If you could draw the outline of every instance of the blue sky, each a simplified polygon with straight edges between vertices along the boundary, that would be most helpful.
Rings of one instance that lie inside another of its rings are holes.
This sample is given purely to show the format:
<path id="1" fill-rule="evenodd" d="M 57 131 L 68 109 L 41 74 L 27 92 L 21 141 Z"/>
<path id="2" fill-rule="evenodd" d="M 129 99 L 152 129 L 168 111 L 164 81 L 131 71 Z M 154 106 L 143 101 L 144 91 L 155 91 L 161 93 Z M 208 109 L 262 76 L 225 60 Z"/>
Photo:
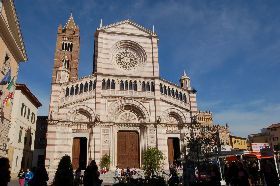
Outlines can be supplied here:
<path id="1" fill-rule="evenodd" d="M 238 0 L 184 0 L 180 1 L 170 0 L 153 1 L 145 0 L 59 0 L 31 0 L 27 1 L 15 0 L 16 6 L 20 21 L 29 60 L 25 63 L 20 64 L 19 82 L 26 83 L 43 104 L 39 111 L 40 115 L 47 115 L 50 96 L 50 86 L 56 38 L 57 27 L 61 22 L 64 26 L 72 10 L 75 21 L 79 25 L 81 33 L 81 47 L 79 73 L 80 77 L 91 73 L 93 64 L 93 53 L 94 33 L 102 17 L 104 25 L 127 19 L 131 19 L 147 28 L 151 29 L 153 24 L 159 37 L 159 53 L 160 75 L 164 78 L 177 83 L 185 68 L 191 79 L 191 85 L 198 90 L 197 99 L 200 110 L 211 110 L 214 115 L 214 122 L 221 124 L 228 123 L 233 134 L 237 135 L 246 136 L 251 133 L 256 133 L 262 128 L 276 122 L 280 122 L 280 79 L 279 75 L 280 67 L 280 2 L 271 0 L 267 1 L 259 0 L 250 1 Z"/>

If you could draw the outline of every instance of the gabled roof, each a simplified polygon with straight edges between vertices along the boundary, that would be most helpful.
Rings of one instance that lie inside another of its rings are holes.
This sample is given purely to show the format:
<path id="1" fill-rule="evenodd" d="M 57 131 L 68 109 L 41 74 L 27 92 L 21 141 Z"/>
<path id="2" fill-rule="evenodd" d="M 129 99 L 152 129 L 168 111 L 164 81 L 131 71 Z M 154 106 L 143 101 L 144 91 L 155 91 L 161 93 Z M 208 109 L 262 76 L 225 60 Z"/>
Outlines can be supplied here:
<path id="1" fill-rule="evenodd" d="M 42 105 L 35 95 L 33 94 L 25 84 L 21 84 L 17 83 L 16 86 L 16 90 L 21 90 L 24 95 L 38 108 L 38 107 L 42 106 Z"/>
<path id="2" fill-rule="evenodd" d="M 104 26 L 100 25 L 102 26 L 96 30 L 106 30 L 110 28 L 120 26 L 118 25 L 128 24 L 133 26 L 146 33 L 150 35 L 158 36 L 157 35 L 157 34 L 151 30 L 147 29 L 144 27 L 140 25 L 129 19 L 126 20 L 125 20 L 118 22 L 114 23 Z"/>
<path id="3" fill-rule="evenodd" d="M 64 29 L 71 29 L 75 30 L 77 27 L 77 26 L 74 20 L 72 13 L 71 13 L 69 18 L 65 26 L 64 25 Z"/>

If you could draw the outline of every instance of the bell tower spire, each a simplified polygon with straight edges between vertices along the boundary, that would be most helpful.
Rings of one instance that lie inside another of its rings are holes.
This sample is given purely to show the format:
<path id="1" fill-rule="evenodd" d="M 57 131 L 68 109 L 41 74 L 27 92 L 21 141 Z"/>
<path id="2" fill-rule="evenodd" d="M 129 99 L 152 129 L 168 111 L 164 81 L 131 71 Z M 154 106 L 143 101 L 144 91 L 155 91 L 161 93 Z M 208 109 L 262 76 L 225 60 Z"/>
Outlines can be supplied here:
<path id="1" fill-rule="evenodd" d="M 52 83 L 62 83 L 70 81 L 74 81 L 78 79 L 78 66 L 79 62 L 80 42 L 80 37 L 79 28 L 76 24 L 73 17 L 72 13 L 71 13 L 69 18 L 64 27 L 61 26 L 63 25 L 59 25 L 57 35 L 56 49 L 55 52 L 54 65 L 52 79 Z"/>

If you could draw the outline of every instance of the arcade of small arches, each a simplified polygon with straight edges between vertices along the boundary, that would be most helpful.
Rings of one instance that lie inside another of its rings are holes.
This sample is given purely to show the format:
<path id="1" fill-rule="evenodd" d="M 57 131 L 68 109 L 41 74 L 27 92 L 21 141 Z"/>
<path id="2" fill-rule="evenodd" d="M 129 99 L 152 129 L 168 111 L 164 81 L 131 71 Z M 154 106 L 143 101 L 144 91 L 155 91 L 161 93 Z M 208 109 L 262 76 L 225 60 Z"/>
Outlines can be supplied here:
<path id="1" fill-rule="evenodd" d="M 120 91 L 129 90 L 138 91 L 138 87 L 141 87 L 141 91 L 150 91 L 154 92 L 155 90 L 155 86 L 154 82 L 152 82 L 146 81 L 148 82 L 143 81 L 139 81 L 139 85 L 138 82 L 136 80 L 132 81 L 133 80 L 120 80 L 119 83 L 119 89 Z M 116 84 L 115 80 L 106 79 L 108 80 L 103 79 L 102 82 L 102 88 L 103 90 L 110 89 L 114 89 L 116 88 Z"/>
<path id="2" fill-rule="evenodd" d="M 187 98 L 186 94 L 181 92 L 182 91 L 178 91 L 176 88 L 174 91 L 174 88 L 169 88 L 171 87 L 161 84 L 160 85 L 160 90 L 161 94 L 167 95 L 179 100 L 184 102 L 187 103 Z"/>
<path id="3" fill-rule="evenodd" d="M 122 91 L 126 91 L 128 90 L 133 91 L 137 91 L 141 90 L 143 92 L 147 92 L 145 91 L 151 92 L 155 92 L 155 83 L 152 81 L 153 82 L 147 81 L 128 80 L 124 80 L 116 81 L 113 79 L 103 79 L 102 82 L 102 90 L 115 90 L 117 86 L 116 87 L 117 83 L 119 88 L 118 90 Z M 84 83 L 76 84 L 66 88 L 65 97 L 81 94 L 84 92 L 93 91 L 96 87 L 96 80 L 92 81 L 91 79 L 89 82 L 87 81 Z M 187 95 L 178 90 L 162 84 L 161 82 L 160 84 L 160 90 L 161 94 L 166 95 L 186 103 L 188 102 Z"/>
<path id="4" fill-rule="evenodd" d="M 74 85 L 76 86 L 72 85 L 69 89 L 69 87 L 66 88 L 65 97 L 66 97 L 74 95 L 83 94 L 81 93 L 86 92 L 94 90 L 96 87 L 96 80 L 92 81 L 90 80 L 88 83 L 87 80 L 84 84 L 82 83 Z"/>

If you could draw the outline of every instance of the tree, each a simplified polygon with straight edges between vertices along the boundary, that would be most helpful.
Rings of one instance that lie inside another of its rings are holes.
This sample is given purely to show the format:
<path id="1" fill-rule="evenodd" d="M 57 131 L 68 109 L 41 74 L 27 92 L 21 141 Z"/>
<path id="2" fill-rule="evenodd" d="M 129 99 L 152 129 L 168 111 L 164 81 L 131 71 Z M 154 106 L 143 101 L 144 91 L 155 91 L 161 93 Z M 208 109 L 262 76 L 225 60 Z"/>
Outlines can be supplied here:
<path id="1" fill-rule="evenodd" d="M 106 154 L 102 156 L 100 164 L 101 169 L 106 168 L 106 170 L 109 170 L 110 166 L 110 156 L 107 154 Z"/>
<path id="2" fill-rule="evenodd" d="M 156 174 L 161 168 L 163 164 L 164 157 L 162 152 L 156 148 L 154 147 L 148 147 L 148 149 L 144 152 L 144 156 L 143 159 L 144 159 L 142 167 L 144 169 L 146 176 L 150 177 L 151 176 Z"/>
<path id="3" fill-rule="evenodd" d="M 54 186 L 65 186 L 65 185 L 69 186 L 73 186 L 73 180 L 74 180 L 72 164 L 71 161 L 70 156 L 66 155 L 64 156 L 63 156 L 59 163 L 57 170 L 55 174 L 54 181 Z"/>

